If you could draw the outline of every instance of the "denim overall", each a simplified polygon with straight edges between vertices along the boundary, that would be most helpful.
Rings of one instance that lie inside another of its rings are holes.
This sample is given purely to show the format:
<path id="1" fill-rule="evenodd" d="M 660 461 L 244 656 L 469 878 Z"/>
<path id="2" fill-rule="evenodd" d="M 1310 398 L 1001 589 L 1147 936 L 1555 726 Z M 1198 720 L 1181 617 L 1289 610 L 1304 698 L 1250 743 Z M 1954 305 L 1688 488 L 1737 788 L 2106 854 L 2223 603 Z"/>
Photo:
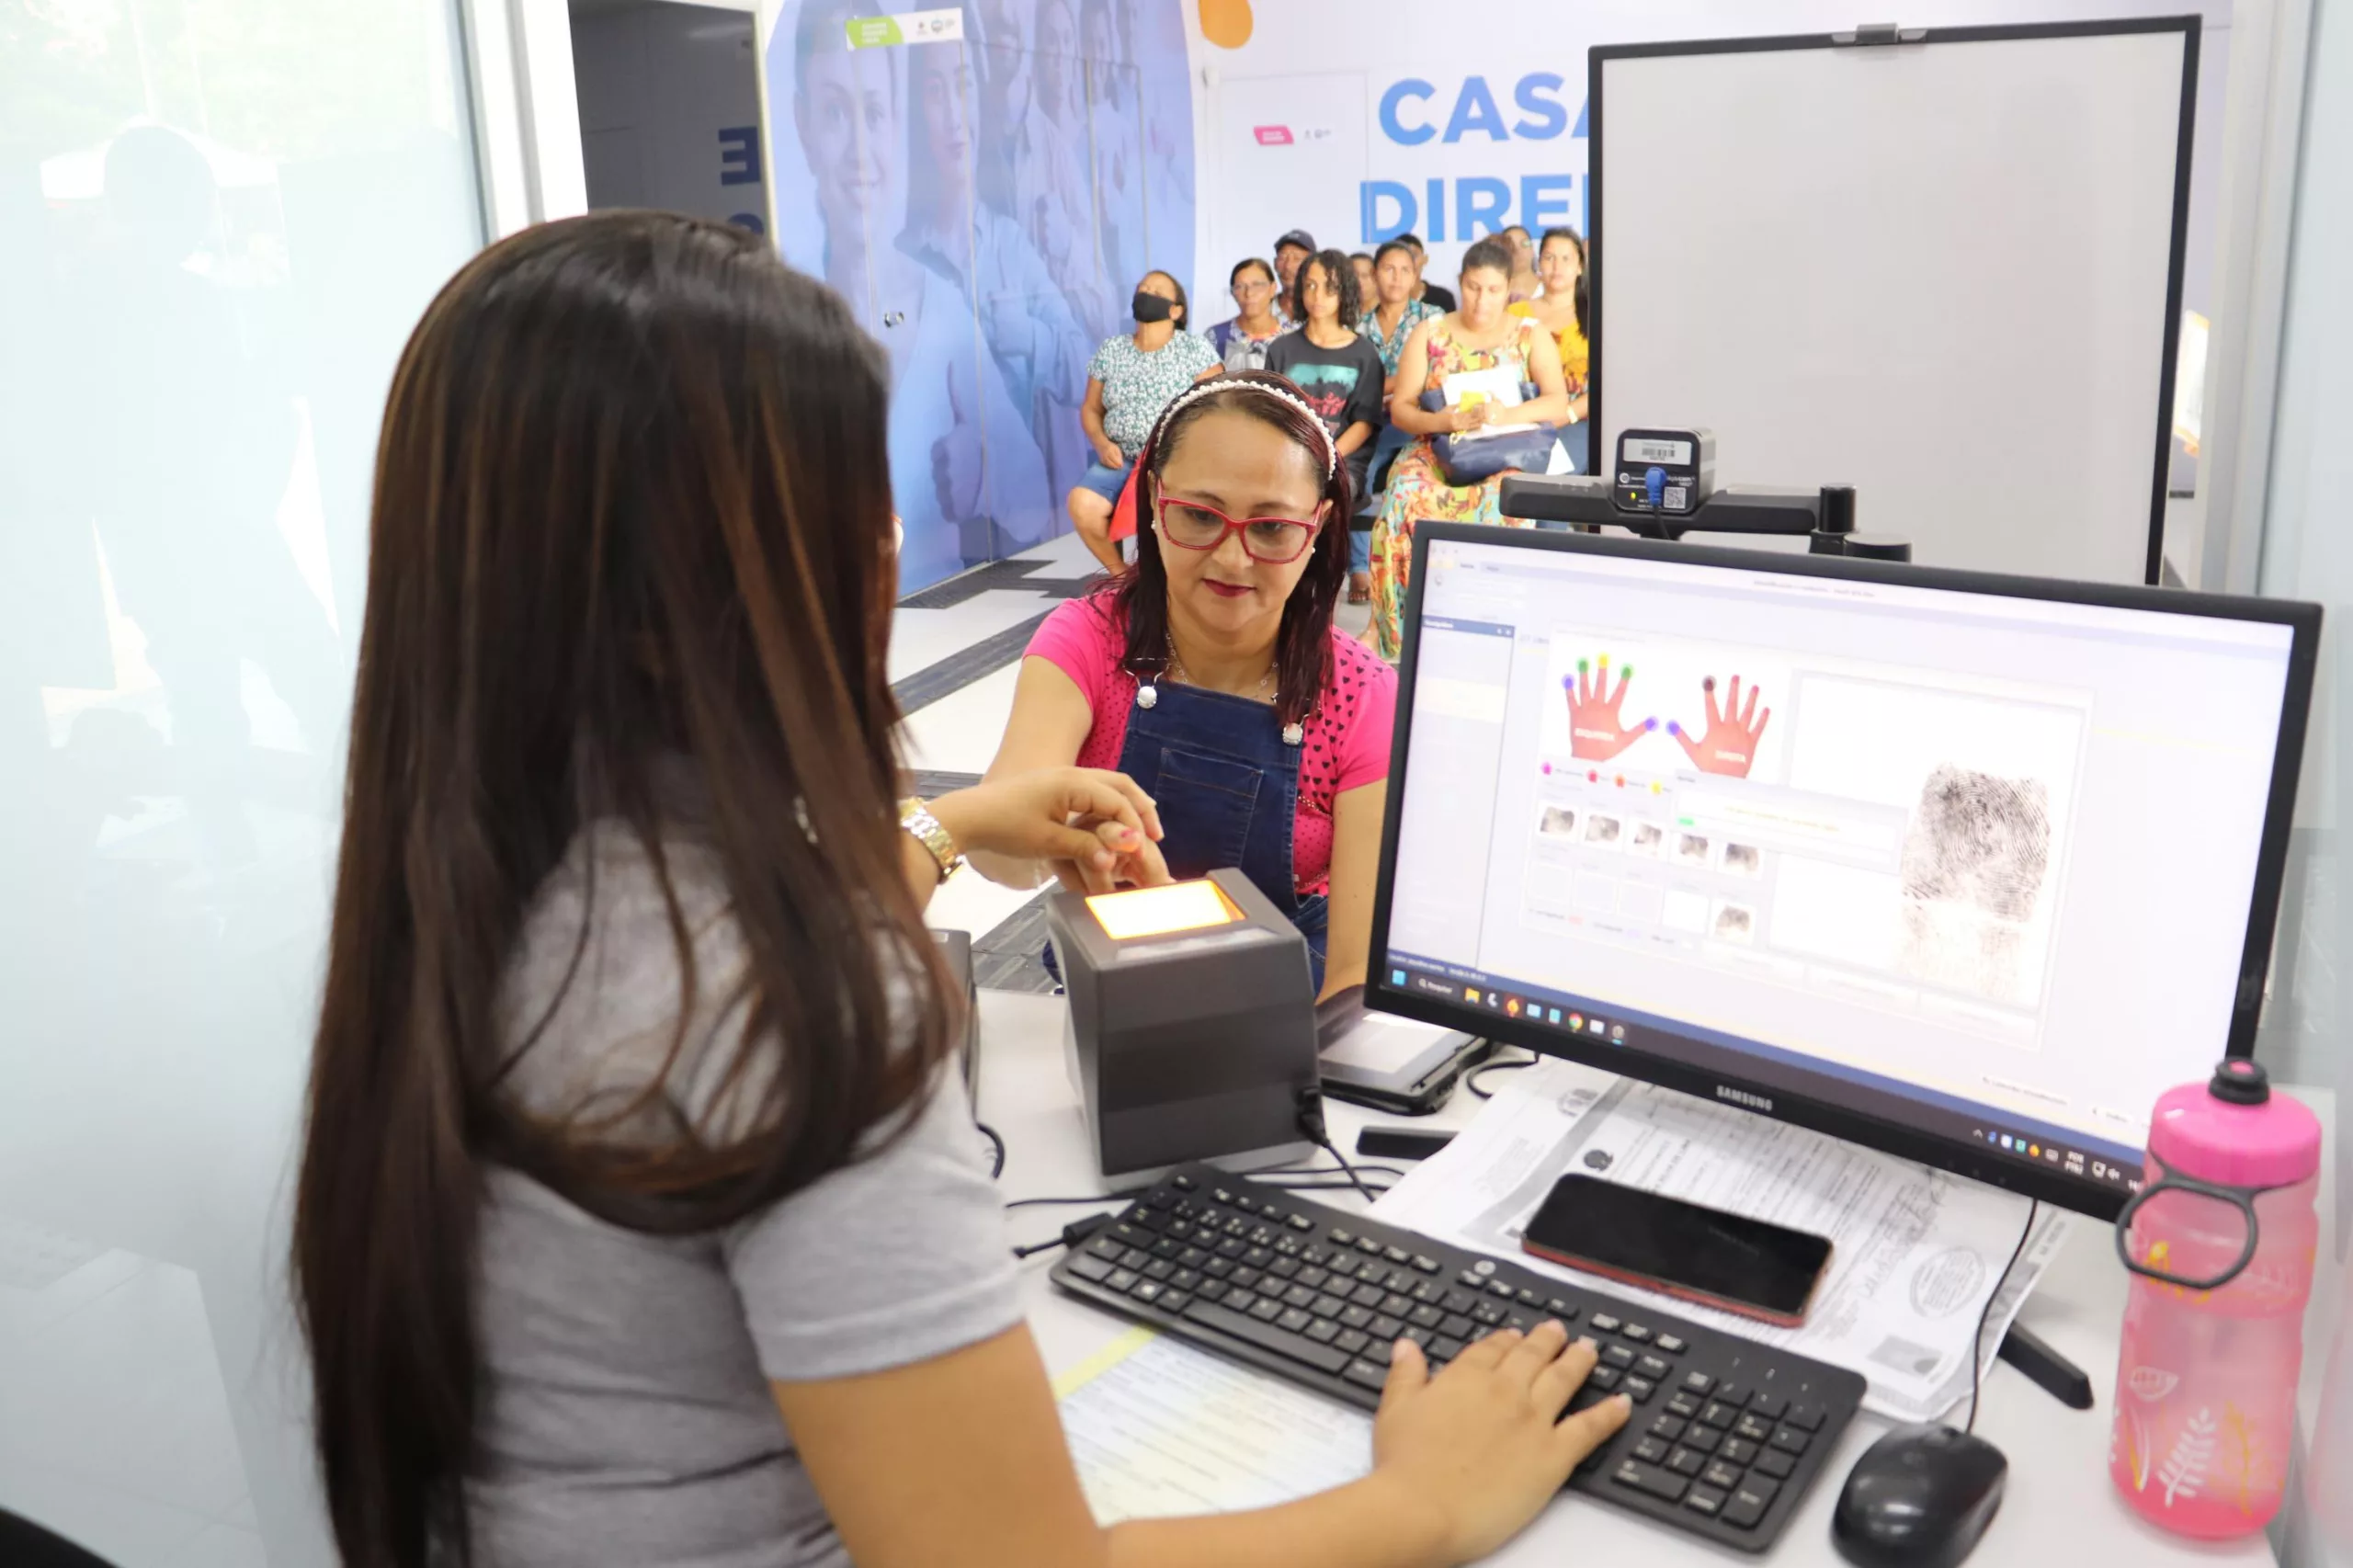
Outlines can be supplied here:
<path id="1" fill-rule="evenodd" d="M 1177 684 L 1163 679 L 1139 686 L 1118 767 L 1155 801 L 1165 835 L 1160 846 L 1172 878 L 1198 878 L 1219 867 L 1237 867 L 1306 937 L 1315 989 L 1323 987 L 1328 900 L 1321 894 L 1301 899 L 1294 892 L 1293 835 L 1302 745 L 1287 740 L 1274 708 L 1249 699 Z"/>
<path id="2" fill-rule="evenodd" d="M 1286 737 L 1274 708 L 1249 699 L 1176 684 L 1163 678 L 1139 686 L 1117 768 L 1154 799 L 1165 834 L 1159 846 L 1172 878 L 1186 881 L 1224 867 L 1237 867 L 1306 938 L 1313 985 L 1320 994 L 1324 978 L 1328 899 L 1321 893 L 1302 898 L 1294 892 L 1293 835 L 1302 745 Z"/>

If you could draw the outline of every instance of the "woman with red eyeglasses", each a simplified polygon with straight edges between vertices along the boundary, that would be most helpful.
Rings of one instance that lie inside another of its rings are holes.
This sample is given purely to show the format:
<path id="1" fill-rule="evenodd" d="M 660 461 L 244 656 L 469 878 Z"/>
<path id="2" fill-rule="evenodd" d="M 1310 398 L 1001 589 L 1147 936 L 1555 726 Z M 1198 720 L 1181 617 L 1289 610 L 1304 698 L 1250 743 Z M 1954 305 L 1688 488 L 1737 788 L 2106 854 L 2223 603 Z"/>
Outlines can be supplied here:
<path id="1" fill-rule="evenodd" d="M 1332 622 L 1348 572 L 1349 469 L 1323 422 L 1289 381 L 1267 372 L 1240 372 L 1200 382 L 1165 408 L 1138 458 L 1140 528 L 1136 563 L 1090 596 L 1058 607 L 1034 636 L 1019 672 L 1011 718 L 989 779 L 1076 763 L 1126 773 L 1157 801 L 1164 835 L 1156 847 L 1171 878 L 1236 866 L 1307 936 L 1321 995 L 1364 983 L 1395 696 L 1395 672 Z M 1045 868 L 977 853 L 971 859 L 990 878 L 1011 886 L 1035 885 Z M 1067 886 L 1088 887 L 1106 874 L 1067 864 L 1052 867 Z M 1148 852 L 1121 861 L 1148 880 L 1164 871 Z"/>

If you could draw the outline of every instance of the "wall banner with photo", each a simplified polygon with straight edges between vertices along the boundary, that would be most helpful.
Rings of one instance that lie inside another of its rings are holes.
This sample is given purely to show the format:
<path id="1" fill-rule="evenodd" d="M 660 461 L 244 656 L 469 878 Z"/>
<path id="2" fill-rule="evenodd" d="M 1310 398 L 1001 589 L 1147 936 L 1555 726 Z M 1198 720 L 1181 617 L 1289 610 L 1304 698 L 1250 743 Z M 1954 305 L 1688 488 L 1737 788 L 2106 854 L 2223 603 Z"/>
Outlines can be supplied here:
<path id="1" fill-rule="evenodd" d="M 893 14 L 842 0 L 769 0 L 761 7 L 761 42 L 776 238 L 784 258 L 837 289 L 890 355 L 892 486 L 906 531 L 900 574 L 903 593 L 1067 530 L 1063 499 L 1091 460 L 1079 418 L 1090 358 L 1104 337 L 1131 328 L 1129 302 L 1144 271 L 1168 270 L 1189 290 L 1195 245 L 1193 109 L 1181 0 L 974 0 L 961 6 Z"/>

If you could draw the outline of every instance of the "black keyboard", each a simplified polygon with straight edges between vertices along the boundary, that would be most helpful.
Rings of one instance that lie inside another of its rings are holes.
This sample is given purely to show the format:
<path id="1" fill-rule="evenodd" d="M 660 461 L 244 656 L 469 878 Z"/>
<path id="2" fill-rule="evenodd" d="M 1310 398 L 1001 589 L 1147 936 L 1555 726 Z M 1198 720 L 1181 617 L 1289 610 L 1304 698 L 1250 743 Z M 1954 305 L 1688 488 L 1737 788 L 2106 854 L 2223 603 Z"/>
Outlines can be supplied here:
<path id="1" fill-rule="evenodd" d="M 1624 1392 L 1635 1404 L 1627 1426 L 1580 1466 L 1569 1487 L 1722 1545 L 1758 1553 L 1773 1545 L 1856 1412 L 1867 1386 L 1860 1375 L 1547 1278 L 1521 1267 L 1327 1207 L 1205 1165 L 1176 1170 L 1054 1268 L 1051 1278 L 1070 1292 L 1367 1411 L 1377 1406 L 1393 1341 L 1412 1337 L 1438 1369 L 1478 1337 L 1506 1325 L 1525 1331 L 1550 1316 L 1597 1344 L 1601 1358 L 1571 1411 Z"/>

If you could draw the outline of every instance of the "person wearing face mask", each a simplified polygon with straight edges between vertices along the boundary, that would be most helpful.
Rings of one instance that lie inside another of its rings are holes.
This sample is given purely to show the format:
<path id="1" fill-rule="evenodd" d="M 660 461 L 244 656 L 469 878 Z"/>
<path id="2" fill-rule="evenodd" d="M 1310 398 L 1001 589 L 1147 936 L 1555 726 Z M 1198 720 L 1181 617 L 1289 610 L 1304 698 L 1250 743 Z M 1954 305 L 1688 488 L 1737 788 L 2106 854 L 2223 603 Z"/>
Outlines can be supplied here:
<path id="1" fill-rule="evenodd" d="M 1324 420 L 1288 379 L 1264 371 L 1218 375 L 1170 403 L 1137 458 L 1137 562 L 1086 598 L 1067 601 L 1045 618 L 1022 661 L 1007 730 L 986 779 L 1000 783 L 1079 762 L 1118 769 L 1154 800 L 1163 832 L 1156 846 L 1167 876 L 1185 879 L 1234 865 L 1307 937 L 1319 993 L 1326 996 L 1364 982 L 1397 686 L 1396 674 L 1334 626 L 1334 608 L 1347 574 L 1351 472 Z M 971 861 L 984 876 L 1012 887 L 1034 886 L 1046 873 L 1040 862 L 976 851 Z"/>
<path id="2" fill-rule="evenodd" d="M 1135 457 L 1165 408 L 1191 384 L 1222 369 L 1218 355 L 1206 341 L 1183 328 L 1188 307 L 1184 289 L 1171 274 L 1154 270 L 1139 281 L 1131 303 L 1135 331 L 1106 338 L 1091 360 L 1080 422 L 1096 458 L 1065 500 L 1074 527 L 1095 557 L 1116 574 L 1125 563 L 1110 535 L 1113 514 Z"/>

